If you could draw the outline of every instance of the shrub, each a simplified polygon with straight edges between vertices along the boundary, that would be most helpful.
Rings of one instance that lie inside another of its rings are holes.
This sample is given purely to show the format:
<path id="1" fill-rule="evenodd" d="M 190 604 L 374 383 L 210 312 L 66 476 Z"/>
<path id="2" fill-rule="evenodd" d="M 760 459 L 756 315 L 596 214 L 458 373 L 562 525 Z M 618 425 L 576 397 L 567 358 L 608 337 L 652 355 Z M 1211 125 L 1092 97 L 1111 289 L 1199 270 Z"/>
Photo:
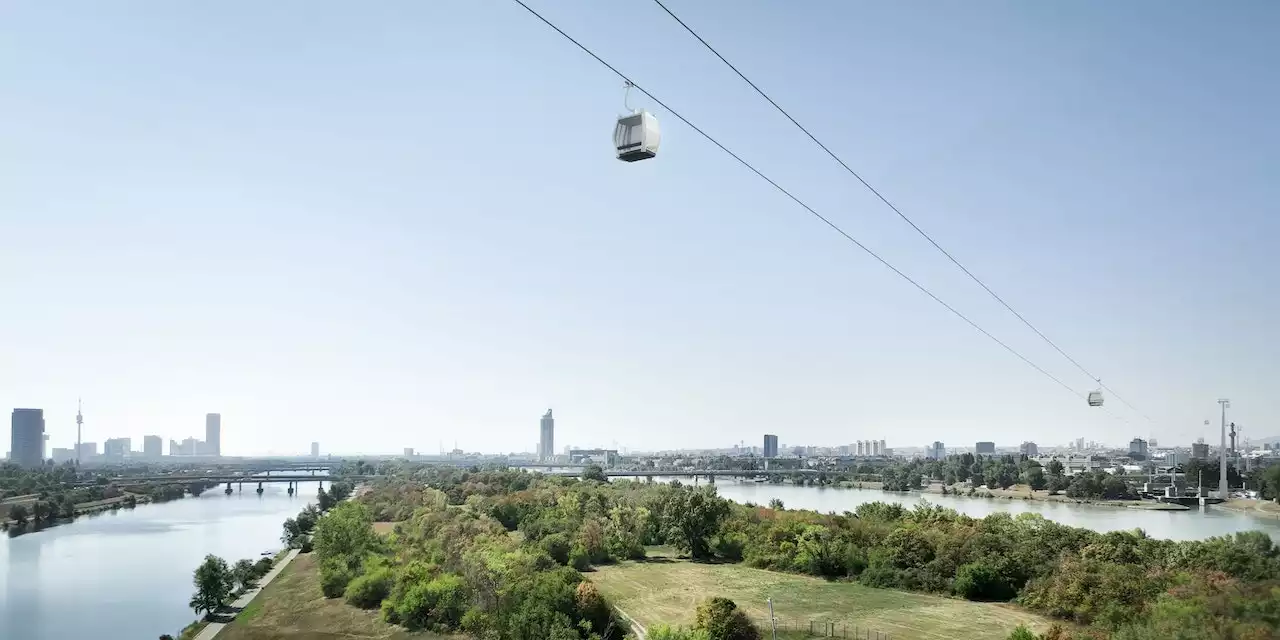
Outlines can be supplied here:
<path id="1" fill-rule="evenodd" d="M 343 562 L 325 562 L 320 566 L 321 589 L 326 598 L 337 598 L 343 595 L 347 586 L 354 578 L 354 573 Z"/>
<path id="2" fill-rule="evenodd" d="M 969 600 L 982 601 L 1003 601 L 1011 599 L 1015 594 L 1015 589 L 1001 577 L 996 569 L 985 563 L 977 562 L 963 565 L 957 570 L 953 588 L 955 593 Z"/>
<path id="3" fill-rule="evenodd" d="M 393 575 L 391 569 L 386 567 L 381 567 L 369 571 L 354 579 L 346 586 L 344 594 L 347 602 L 354 606 L 365 609 L 370 609 L 379 607 L 383 600 L 387 598 L 393 584 Z"/>
<path id="4" fill-rule="evenodd" d="M 458 576 L 444 575 L 433 580 L 411 586 L 395 606 L 395 615 L 399 622 L 410 629 L 420 629 L 435 625 L 451 630 L 457 628 L 461 621 L 466 605 L 463 582 Z"/>
<path id="5" fill-rule="evenodd" d="M 540 542 L 543 548 L 551 558 L 561 565 L 569 565 L 570 557 L 571 546 L 567 536 L 561 533 L 553 533 L 542 538 Z"/>
<path id="6" fill-rule="evenodd" d="M 713 597 L 697 607 L 695 629 L 706 632 L 708 640 L 759 640 L 761 636 L 758 630 L 732 600 L 721 597 Z"/>
<path id="7" fill-rule="evenodd" d="M 707 631 L 699 629 L 692 630 L 688 630 L 681 628 L 675 628 L 665 625 L 657 625 L 647 629 L 646 640 L 710 640 Z"/>

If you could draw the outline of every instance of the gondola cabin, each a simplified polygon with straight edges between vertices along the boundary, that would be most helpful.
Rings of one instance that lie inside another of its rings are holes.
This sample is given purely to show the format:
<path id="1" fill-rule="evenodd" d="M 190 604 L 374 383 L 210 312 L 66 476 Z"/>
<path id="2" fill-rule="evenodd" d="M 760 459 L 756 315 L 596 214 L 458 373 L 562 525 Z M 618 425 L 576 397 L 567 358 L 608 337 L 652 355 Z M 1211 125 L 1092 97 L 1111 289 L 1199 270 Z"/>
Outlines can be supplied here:
<path id="1" fill-rule="evenodd" d="M 618 118 L 614 136 L 614 140 L 618 159 L 629 162 L 653 158 L 657 155 L 661 137 L 658 120 L 655 115 L 644 110 L 640 110 Z"/>

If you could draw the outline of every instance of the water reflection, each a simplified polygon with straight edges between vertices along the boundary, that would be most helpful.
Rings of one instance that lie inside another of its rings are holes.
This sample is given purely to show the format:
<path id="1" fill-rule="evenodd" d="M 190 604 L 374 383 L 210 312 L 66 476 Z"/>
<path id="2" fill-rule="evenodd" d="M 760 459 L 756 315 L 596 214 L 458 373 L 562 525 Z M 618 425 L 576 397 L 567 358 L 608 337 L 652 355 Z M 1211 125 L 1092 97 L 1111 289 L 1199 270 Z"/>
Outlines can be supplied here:
<path id="1" fill-rule="evenodd" d="M 220 485 L 196 497 L 87 515 L 73 521 L 12 537 L 0 535 L 0 639 L 55 640 L 88 637 L 111 638 L 154 638 L 163 633 L 175 633 L 195 618 L 187 605 L 191 592 L 192 573 L 205 554 L 217 554 L 232 562 L 241 558 L 258 558 L 263 551 L 278 548 L 282 521 L 315 500 L 316 482 L 303 482 L 298 495 L 288 496 L 286 483 L 265 483 L 262 496 L 250 489 L 225 496 Z"/>

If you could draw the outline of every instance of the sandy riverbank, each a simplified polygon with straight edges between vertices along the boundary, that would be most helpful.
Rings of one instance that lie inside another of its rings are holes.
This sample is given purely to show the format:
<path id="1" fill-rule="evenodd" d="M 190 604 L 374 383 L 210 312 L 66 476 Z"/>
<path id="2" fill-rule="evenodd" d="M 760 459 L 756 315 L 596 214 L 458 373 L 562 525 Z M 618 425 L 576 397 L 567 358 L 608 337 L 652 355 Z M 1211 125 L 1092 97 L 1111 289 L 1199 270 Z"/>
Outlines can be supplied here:
<path id="1" fill-rule="evenodd" d="M 1272 501 L 1236 498 L 1234 498 L 1216 506 L 1221 508 L 1239 512 L 1243 512 L 1262 517 L 1266 517 L 1280 519 L 1280 505 Z"/>

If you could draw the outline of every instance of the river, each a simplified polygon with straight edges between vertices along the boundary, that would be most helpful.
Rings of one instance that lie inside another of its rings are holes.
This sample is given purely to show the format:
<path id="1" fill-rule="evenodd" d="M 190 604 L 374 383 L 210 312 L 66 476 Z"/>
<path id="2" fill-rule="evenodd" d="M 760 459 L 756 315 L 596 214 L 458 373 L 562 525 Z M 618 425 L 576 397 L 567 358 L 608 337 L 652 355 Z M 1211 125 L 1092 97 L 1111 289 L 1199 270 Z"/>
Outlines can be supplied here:
<path id="1" fill-rule="evenodd" d="M 1210 506 L 1188 511 L 1153 511 L 1081 504 L 1024 500 L 973 498 L 935 494 L 885 492 L 877 490 L 808 487 L 786 484 L 757 483 L 720 478 L 716 485 L 719 494 L 735 502 L 765 505 L 774 498 L 782 500 L 786 508 L 809 509 L 825 513 L 851 511 L 863 503 L 881 501 L 912 507 L 924 501 L 944 506 L 973 517 L 984 517 L 993 513 L 1035 513 L 1059 523 L 1103 532 L 1141 528 L 1151 537 L 1176 540 L 1193 540 L 1252 530 L 1264 530 L 1280 542 L 1280 519 L 1260 517 Z"/>
<path id="2" fill-rule="evenodd" d="M 22 535 L 0 535 L 0 639 L 9 640 L 155 639 L 162 633 L 175 634 L 197 617 L 187 605 L 192 592 L 192 573 L 207 553 L 221 556 L 231 563 L 242 558 L 258 559 L 263 551 L 280 549 L 281 523 L 315 500 L 317 484 L 304 481 L 297 496 L 288 496 L 286 483 L 266 483 L 261 497 L 247 481 L 242 493 L 224 494 L 224 484 L 207 490 L 201 496 L 84 516 L 70 522 Z"/>

